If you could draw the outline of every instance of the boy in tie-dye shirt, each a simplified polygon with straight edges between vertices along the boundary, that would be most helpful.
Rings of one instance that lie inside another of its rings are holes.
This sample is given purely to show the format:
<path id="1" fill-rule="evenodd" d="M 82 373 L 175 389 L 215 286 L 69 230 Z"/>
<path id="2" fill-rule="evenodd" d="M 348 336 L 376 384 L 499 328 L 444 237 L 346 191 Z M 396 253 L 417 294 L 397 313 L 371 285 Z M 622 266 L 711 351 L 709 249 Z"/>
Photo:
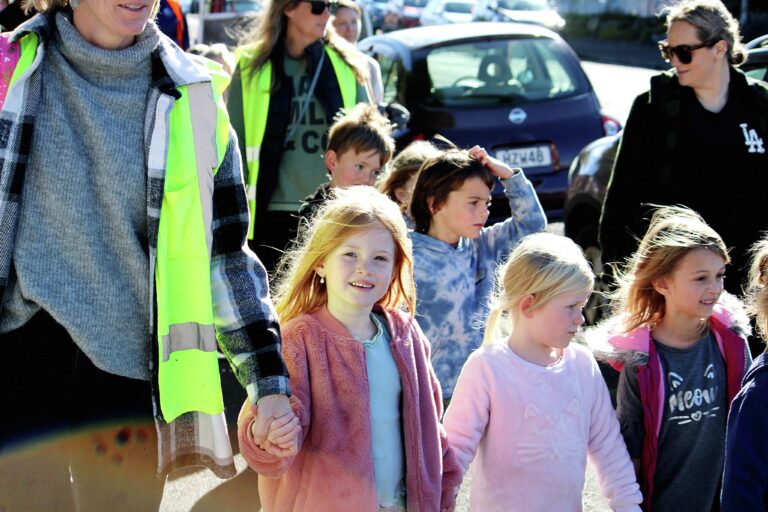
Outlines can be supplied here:
<path id="1" fill-rule="evenodd" d="M 512 169 L 488 155 L 484 149 L 476 146 L 468 151 L 451 150 L 425 163 L 415 188 L 411 205 L 416 230 L 412 233 L 415 279 L 417 290 L 417 319 L 432 345 L 432 363 L 440 381 L 444 399 L 450 399 L 460 370 L 472 351 L 480 346 L 483 338 L 483 327 L 488 311 L 488 300 L 492 291 L 497 266 L 505 259 L 519 240 L 525 235 L 546 229 L 546 217 L 530 182 L 520 169 Z M 490 227 L 483 227 L 489 216 L 488 208 L 495 176 L 502 180 L 512 215 L 507 219 Z"/>

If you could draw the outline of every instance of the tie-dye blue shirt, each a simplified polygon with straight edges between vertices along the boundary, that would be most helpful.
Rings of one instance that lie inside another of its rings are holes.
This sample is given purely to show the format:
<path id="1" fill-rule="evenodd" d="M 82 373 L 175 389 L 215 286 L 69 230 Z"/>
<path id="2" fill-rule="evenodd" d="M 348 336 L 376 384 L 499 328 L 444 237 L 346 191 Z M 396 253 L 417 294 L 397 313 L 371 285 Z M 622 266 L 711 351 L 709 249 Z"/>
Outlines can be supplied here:
<path id="1" fill-rule="evenodd" d="M 441 385 L 444 398 L 450 398 L 461 369 L 471 352 L 481 345 L 488 308 L 488 301 L 493 290 L 496 269 L 523 236 L 546 229 L 546 217 L 532 185 L 521 171 L 506 180 L 502 180 L 511 210 L 511 218 L 484 229 L 476 240 L 462 237 L 456 247 L 425 234 L 412 232 L 414 259 L 414 274 L 417 291 L 417 319 L 432 346 L 432 363 Z"/>

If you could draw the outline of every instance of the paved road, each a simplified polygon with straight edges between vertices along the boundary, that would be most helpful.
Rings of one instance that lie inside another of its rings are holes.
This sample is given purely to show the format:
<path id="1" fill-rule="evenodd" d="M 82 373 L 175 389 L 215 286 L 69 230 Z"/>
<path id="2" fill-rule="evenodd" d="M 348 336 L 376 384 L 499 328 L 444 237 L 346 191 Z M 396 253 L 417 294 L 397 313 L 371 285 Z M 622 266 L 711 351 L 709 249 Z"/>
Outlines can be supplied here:
<path id="1" fill-rule="evenodd" d="M 650 77 L 658 73 L 658 70 L 638 67 L 631 67 L 622 65 L 598 63 L 589 61 L 583 61 L 582 65 L 592 84 L 597 94 L 604 112 L 615 118 L 624 126 L 633 101 L 638 94 L 648 90 Z"/>

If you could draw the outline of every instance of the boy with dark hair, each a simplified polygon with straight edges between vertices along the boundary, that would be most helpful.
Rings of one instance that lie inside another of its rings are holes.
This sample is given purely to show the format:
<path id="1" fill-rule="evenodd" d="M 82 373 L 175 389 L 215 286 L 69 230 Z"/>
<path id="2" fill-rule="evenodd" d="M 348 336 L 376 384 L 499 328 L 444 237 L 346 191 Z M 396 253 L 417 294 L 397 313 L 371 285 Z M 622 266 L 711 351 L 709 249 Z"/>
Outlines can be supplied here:
<path id="1" fill-rule="evenodd" d="M 378 110 L 376 106 L 366 103 L 360 103 L 344 115 L 337 117 L 329 131 L 328 144 L 324 159 L 331 180 L 319 186 L 315 193 L 306 197 L 299 211 L 299 216 L 304 219 L 309 219 L 328 198 L 331 190 L 336 187 L 345 188 L 356 185 L 374 185 L 394 153 L 394 141 L 392 137 L 392 125 Z"/>
<path id="2" fill-rule="evenodd" d="M 489 155 L 483 148 L 476 146 L 467 151 L 450 150 L 423 163 L 411 200 L 411 212 L 416 227 L 411 234 L 414 260 L 414 279 L 417 291 L 417 319 L 423 331 L 432 344 L 432 363 L 442 387 L 444 400 L 450 399 L 457 377 L 468 356 L 482 344 L 483 329 L 477 327 L 485 322 L 497 268 L 524 235 L 544 230 L 546 226 L 546 217 L 531 183 L 520 169 L 513 169 Z M 501 180 L 512 214 L 504 221 L 484 228 L 489 215 L 488 206 L 491 199 L 491 191 L 497 178 Z"/>

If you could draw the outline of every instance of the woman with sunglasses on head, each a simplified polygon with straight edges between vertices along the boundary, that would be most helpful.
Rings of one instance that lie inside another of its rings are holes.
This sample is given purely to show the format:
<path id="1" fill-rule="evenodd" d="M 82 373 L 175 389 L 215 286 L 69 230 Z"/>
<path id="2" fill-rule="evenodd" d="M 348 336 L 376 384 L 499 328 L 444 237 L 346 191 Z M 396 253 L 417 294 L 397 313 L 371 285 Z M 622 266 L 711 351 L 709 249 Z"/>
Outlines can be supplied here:
<path id="1" fill-rule="evenodd" d="M 686 0 L 671 8 L 666 15 L 667 39 L 659 44 L 662 56 L 674 68 L 652 78 L 650 89 L 635 100 L 625 127 L 605 199 L 600 226 L 600 237 L 604 262 L 620 262 L 637 248 L 637 237 L 643 236 L 649 218 L 647 204 L 683 204 L 698 212 L 724 238 L 733 258 L 725 288 L 735 295 L 740 293 L 750 246 L 759 232 L 768 228 L 763 202 L 768 182 L 768 88 L 765 83 L 747 78 L 737 67 L 746 60 L 745 50 L 741 44 L 738 23 L 719 0 Z M 736 215 L 727 215 L 728 209 L 732 209 Z"/>
<path id="2" fill-rule="evenodd" d="M 368 101 L 366 64 L 361 54 L 328 26 L 329 17 L 338 9 L 338 2 L 325 0 L 267 0 L 261 17 L 243 38 L 236 52 L 237 64 L 229 91 L 228 110 L 246 162 L 244 168 L 251 218 L 249 243 L 270 272 L 296 233 L 298 222 L 297 213 L 305 197 L 313 193 L 327 178 L 323 155 L 327 140 L 327 132 L 340 108 L 350 110 L 356 103 Z"/>

